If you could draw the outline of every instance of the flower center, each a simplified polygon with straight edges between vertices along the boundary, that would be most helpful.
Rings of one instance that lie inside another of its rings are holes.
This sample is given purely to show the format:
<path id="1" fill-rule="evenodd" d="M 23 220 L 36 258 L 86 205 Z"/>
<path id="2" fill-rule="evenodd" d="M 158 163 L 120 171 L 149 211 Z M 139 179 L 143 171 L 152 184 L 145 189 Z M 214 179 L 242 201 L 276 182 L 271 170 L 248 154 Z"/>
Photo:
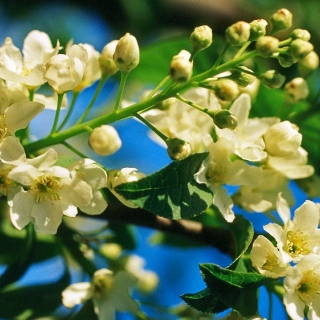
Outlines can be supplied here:
<path id="1" fill-rule="evenodd" d="M 299 230 L 293 231 L 292 230 L 287 232 L 287 238 L 286 243 L 284 247 L 284 250 L 289 253 L 292 257 L 296 257 L 300 255 L 305 255 L 311 253 L 310 243 L 309 236 L 298 229 Z"/>
<path id="2" fill-rule="evenodd" d="M 272 253 L 271 254 L 269 250 L 267 255 L 265 263 L 262 265 L 261 269 L 269 271 L 273 271 L 276 266 L 278 266 L 278 259 L 275 254 Z"/>
<path id="3" fill-rule="evenodd" d="M 111 288 L 112 290 L 114 280 L 113 279 L 113 275 L 111 274 L 105 274 L 103 275 L 95 276 L 92 283 L 93 287 L 94 295 L 98 298 L 105 298 L 110 294 Z"/>
<path id="4" fill-rule="evenodd" d="M 320 284 L 319 275 L 314 272 L 315 271 L 309 270 L 304 273 L 302 278 L 297 287 L 297 291 L 300 298 L 305 302 L 312 302 L 320 292 Z"/>
<path id="5" fill-rule="evenodd" d="M 221 169 L 218 165 L 214 164 L 210 164 L 205 174 L 206 177 L 209 182 L 215 184 L 222 184 L 223 182 L 223 173 Z"/>
<path id="6" fill-rule="evenodd" d="M 36 179 L 30 189 L 35 198 L 36 203 L 37 202 L 44 202 L 50 200 L 61 200 L 61 198 L 58 193 L 56 189 L 62 189 L 63 186 L 61 185 L 57 179 L 51 176 L 47 176 L 45 175 Z"/>
<path id="7" fill-rule="evenodd" d="M 0 195 L 5 195 L 7 194 L 7 190 L 14 185 L 15 185 L 14 181 L 8 178 L 7 175 L 10 170 L 9 169 L 7 170 L 0 170 Z"/>
<path id="8" fill-rule="evenodd" d="M 8 131 L 7 132 L 7 128 L 5 124 L 5 115 L 1 114 L 3 115 L 0 115 L 0 141 L 3 141 L 6 136 Z"/>

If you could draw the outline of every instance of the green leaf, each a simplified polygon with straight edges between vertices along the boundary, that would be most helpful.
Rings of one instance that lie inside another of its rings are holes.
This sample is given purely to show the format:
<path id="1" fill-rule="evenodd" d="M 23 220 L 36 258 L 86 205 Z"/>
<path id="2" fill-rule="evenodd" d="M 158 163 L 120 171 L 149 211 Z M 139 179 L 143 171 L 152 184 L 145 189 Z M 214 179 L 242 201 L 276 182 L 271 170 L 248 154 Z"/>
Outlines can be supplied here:
<path id="1" fill-rule="evenodd" d="M 250 245 L 254 235 L 254 230 L 252 225 L 250 221 L 246 219 L 241 215 L 237 215 L 233 222 L 232 223 L 228 225 L 232 234 L 234 238 L 235 250 L 234 260 L 232 264 L 227 268 L 229 269 L 233 269 L 237 266 L 237 262 L 243 253 L 245 253 Z"/>
<path id="2" fill-rule="evenodd" d="M 181 219 L 190 218 L 200 214 L 212 204 L 213 198 L 211 191 L 207 188 L 205 184 L 200 184 L 195 181 L 193 177 L 198 170 L 203 160 L 207 157 L 207 153 L 194 154 L 180 161 L 173 162 L 163 169 L 153 174 L 135 182 L 122 184 L 116 187 L 115 191 L 128 200 L 137 206 L 149 211 L 160 216 L 172 219 Z"/>
<path id="3" fill-rule="evenodd" d="M 258 306 L 257 293 L 257 289 L 269 281 L 270 279 L 262 275 L 254 273 L 237 272 L 237 271 L 221 268 L 220 266 L 213 264 L 200 264 L 201 273 L 206 284 L 207 288 L 195 294 L 185 294 L 180 297 L 191 306 L 199 311 L 217 313 L 231 308 L 237 311 L 244 317 L 249 317 L 257 313 Z"/>

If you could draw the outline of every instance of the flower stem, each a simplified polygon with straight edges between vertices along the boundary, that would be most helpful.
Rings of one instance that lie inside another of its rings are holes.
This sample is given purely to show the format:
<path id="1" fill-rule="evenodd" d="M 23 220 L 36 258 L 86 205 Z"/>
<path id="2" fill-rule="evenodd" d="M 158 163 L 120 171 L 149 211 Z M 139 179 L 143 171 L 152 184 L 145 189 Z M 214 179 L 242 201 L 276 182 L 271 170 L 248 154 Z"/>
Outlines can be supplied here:
<path id="1" fill-rule="evenodd" d="M 236 54 L 234 57 L 235 58 L 237 58 L 241 56 L 242 54 L 247 48 L 251 43 L 251 41 L 247 41 L 240 49 Z"/>
<path id="2" fill-rule="evenodd" d="M 57 108 L 54 121 L 50 134 L 51 135 L 56 132 L 56 129 L 58 124 L 61 108 L 63 97 L 64 93 L 60 94 L 58 94 Z"/>
<path id="3" fill-rule="evenodd" d="M 117 113 L 119 112 L 119 109 L 123 93 L 125 85 L 129 72 L 123 71 L 121 71 L 121 76 L 120 85 L 116 101 L 114 109 L 114 112 Z"/>
<path id="4" fill-rule="evenodd" d="M 94 94 L 87 108 L 83 114 L 80 118 L 77 123 L 78 124 L 83 122 L 91 110 L 94 104 L 102 89 L 108 78 L 109 77 L 105 74 L 103 74 L 101 78 Z"/>
<path id="5" fill-rule="evenodd" d="M 70 118 L 71 115 L 74 109 L 75 103 L 77 99 L 78 95 L 79 97 L 79 92 L 77 92 L 73 91 L 72 100 L 70 104 L 69 109 L 65 118 L 59 127 L 58 127 L 57 131 L 60 131 L 66 124 Z"/>

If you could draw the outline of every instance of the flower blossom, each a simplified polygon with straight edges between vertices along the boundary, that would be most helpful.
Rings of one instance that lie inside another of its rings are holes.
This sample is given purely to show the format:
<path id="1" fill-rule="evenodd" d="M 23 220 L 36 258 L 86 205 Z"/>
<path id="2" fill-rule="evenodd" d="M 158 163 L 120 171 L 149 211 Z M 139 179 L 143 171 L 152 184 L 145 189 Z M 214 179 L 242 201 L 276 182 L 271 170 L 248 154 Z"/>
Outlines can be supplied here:
<path id="1" fill-rule="evenodd" d="M 80 304 L 89 299 L 93 299 L 94 308 L 99 320 L 114 320 L 116 311 L 122 312 L 127 311 L 134 314 L 138 312 L 139 308 L 137 303 L 132 299 L 128 291 L 128 289 L 136 284 L 137 280 L 133 275 L 125 271 L 120 271 L 115 274 L 111 271 L 107 269 L 101 269 L 95 272 L 91 283 L 87 282 L 71 284 L 62 293 L 62 302 L 66 307 L 71 308 L 78 304 Z"/>
<path id="2" fill-rule="evenodd" d="M 320 253 L 320 229 L 318 229 L 320 211 L 318 206 L 314 202 L 307 200 L 297 209 L 295 211 L 293 220 L 290 220 L 290 210 L 286 201 L 279 195 L 277 203 L 277 210 L 284 223 L 283 227 L 275 223 L 270 223 L 263 228 L 277 241 L 277 246 L 283 258 L 282 258 L 284 262 L 288 263 L 292 261 L 295 262 L 299 261 L 303 257 L 312 253 Z"/>
<path id="3" fill-rule="evenodd" d="M 0 49 L 0 77 L 5 80 L 19 83 L 25 85 L 30 89 L 34 89 L 47 82 L 45 77 L 46 69 L 46 65 L 50 58 L 56 55 L 60 48 L 59 40 L 53 49 L 49 36 L 45 33 L 37 30 L 32 30 L 27 36 L 24 41 L 23 48 L 23 56 L 18 48 L 14 46 L 11 38 L 6 38 L 3 45 Z"/>
<path id="4" fill-rule="evenodd" d="M 213 199 L 213 203 L 217 206 L 224 217 L 228 222 L 232 222 L 235 216 L 232 209 L 233 205 L 233 201 L 223 186 L 224 184 L 237 186 L 242 185 L 257 186 L 262 180 L 262 176 L 261 169 L 255 166 L 251 166 L 242 160 L 231 160 L 232 155 L 234 155 L 235 145 L 233 142 L 224 138 L 220 138 L 216 143 L 209 136 L 206 143 L 209 154 L 208 158 L 201 166 L 199 170 L 195 175 L 195 180 L 199 183 L 204 183 L 213 190 L 214 195 Z"/>
<path id="5" fill-rule="evenodd" d="M 77 214 L 77 207 L 84 207 L 90 204 L 92 200 L 92 189 L 89 184 L 79 178 L 76 172 L 59 166 L 53 166 L 57 159 L 57 154 L 53 149 L 49 149 L 46 153 L 33 159 L 28 159 L 24 164 L 20 164 L 11 170 L 8 174 L 8 178 L 13 180 L 25 188 L 13 195 L 12 201 L 9 201 L 11 221 L 16 228 L 20 230 L 30 222 L 34 223 L 35 230 L 42 233 L 55 234 L 64 214 L 73 217 Z"/>
<path id="6" fill-rule="evenodd" d="M 310 254 L 303 257 L 296 266 L 290 266 L 284 281 L 285 294 L 284 295 L 284 303 L 287 312 L 290 317 L 295 320 L 301 320 L 305 319 L 304 315 L 304 311 L 308 306 L 307 317 L 308 320 L 315 320 L 320 319 L 320 256 L 315 254 Z"/>
<path id="7" fill-rule="evenodd" d="M 87 50 L 86 52 L 85 48 L 79 45 L 73 45 L 66 50 L 66 54 L 59 54 L 52 57 L 49 61 L 47 65 L 47 69 L 45 75 L 49 85 L 51 86 L 53 90 L 59 94 L 61 94 L 74 89 L 79 85 L 83 78 L 88 57 Z"/>

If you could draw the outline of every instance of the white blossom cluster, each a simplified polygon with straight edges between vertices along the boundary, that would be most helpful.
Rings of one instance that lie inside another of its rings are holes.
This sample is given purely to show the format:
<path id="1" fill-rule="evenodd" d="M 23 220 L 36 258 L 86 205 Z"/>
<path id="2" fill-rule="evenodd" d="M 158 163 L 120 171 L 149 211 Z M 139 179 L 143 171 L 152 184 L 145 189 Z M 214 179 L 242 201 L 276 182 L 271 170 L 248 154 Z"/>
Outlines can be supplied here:
<path id="1" fill-rule="evenodd" d="M 305 308 L 308 308 L 307 313 L 308 319 L 320 319 L 320 282 L 319 278 L 320 274 L 320 231 L 319 227 L 320 207 L 315 203 L 307 199 L 299 208 L 295 210 L 293 219 L 292 220 L 289 206 L 279 193 L 277 201 L 277 210 L 283 222 L 283 227 L 276 223 L 270 223 L 263 228 L 276 242 L 276 246 L 266 237 L 262 235 L 258 236 L 254 243 L 250 254 L 253 266 L 261 273 L 269 277 L 276 278 L 284 277 L 284 286 L 285 290 L 284 299 L 284 304 L 289 315 L 292 319 L 303 320 Z"/>
<path id="2" fill-rule="evenodd" d="M 182 139 L 191 144 L 193 152 L 209 152 L 209 156 L 195 176 L 197 182 L 206 184 L 214 193 L 213 202 L 224 216 L 227 221 L 232 222 L 235 216 L 232 208 L 235 203 L 250 212 L 265 212 L 275 208 L 278 193 L 282 192 L 285 198 L 292 202 L 292 196 L 288 186 L 289 180 L 310 177 L 314 172 L 313 167 L 307 164 L 308 159 L 306 150 L 301 147 L 302 137 L 297 126 L 287 121 L 281 121 L 278 117 L 255 118 L 249 118 L 251 103 L 250 95 L 246 93 L 241 93 L 228 110 L 238 119 L 236 128 L 219 128 L 209 115 L 179 100 L 169 102 L 169 107 L 150 110 L 144 114 L 145 118 L 169 137 Z M 211 90 L 200 88 L 195 88 L 185 93 L 184 97 L 207 110 L 217 112 L 224 110 L 219 101 Z M 229 195 L 225 186 L 227 185 L 239 187 L 235 194 Z"/>

